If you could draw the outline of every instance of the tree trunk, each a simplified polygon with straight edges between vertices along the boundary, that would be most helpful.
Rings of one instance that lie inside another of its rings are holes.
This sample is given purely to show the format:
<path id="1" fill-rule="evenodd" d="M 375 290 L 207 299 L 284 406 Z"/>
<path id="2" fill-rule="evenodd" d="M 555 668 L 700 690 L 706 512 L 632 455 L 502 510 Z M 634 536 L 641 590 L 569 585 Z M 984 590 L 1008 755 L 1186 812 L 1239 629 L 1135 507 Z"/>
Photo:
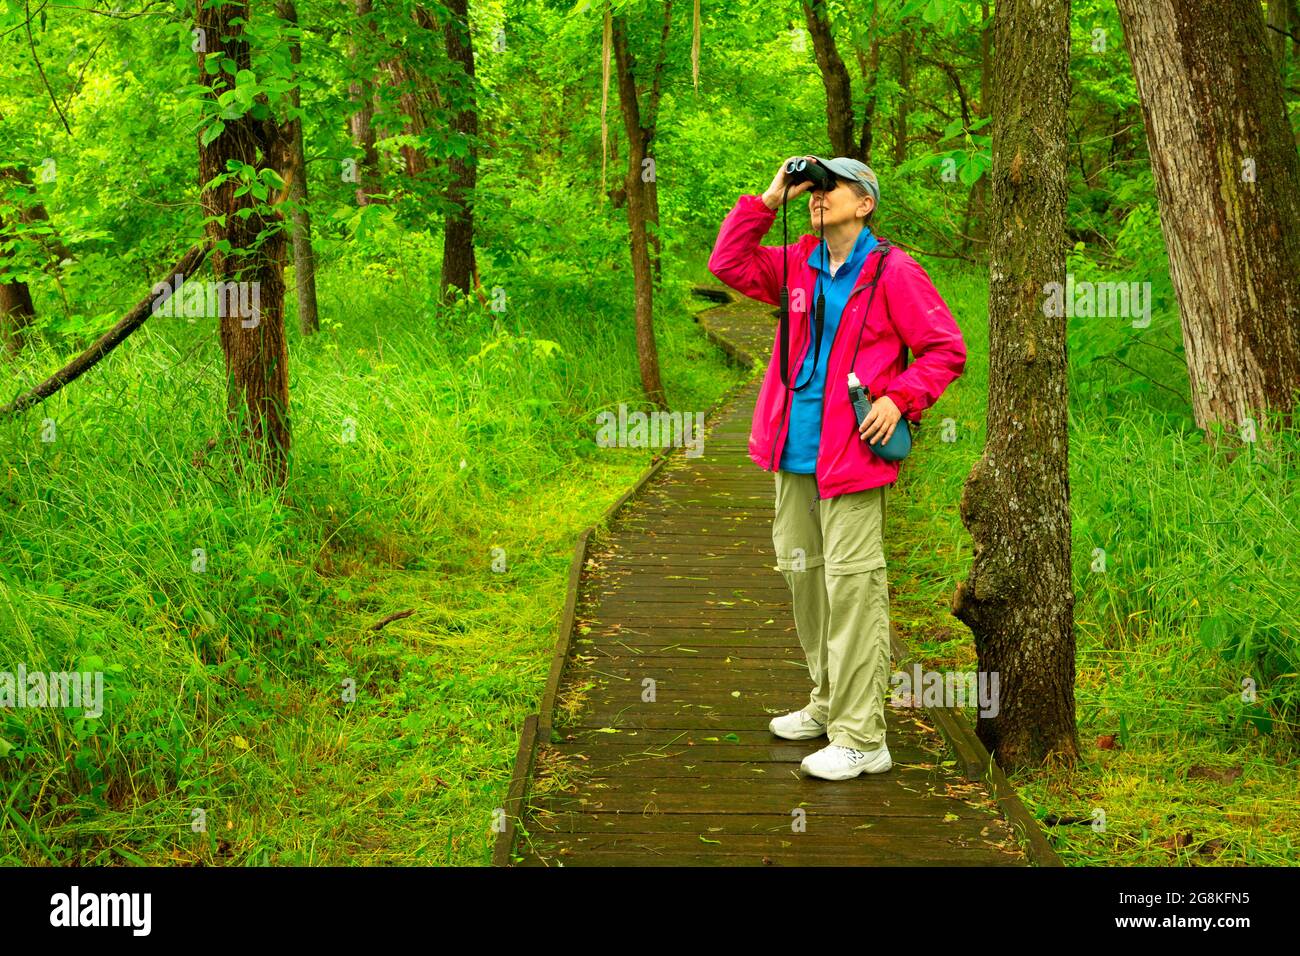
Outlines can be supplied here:
<path id="1" fill-rule="evenodd" d="M 35 310 L 28 286 L 22 280 L 6 283 L 0 283 L 0 340 L 10 354 L 16 354 L 21 351 L 25 343 L 24 330 L 31 324 L 35 317 Z"/>
<path id="2" fill-rule="evenodd" d="M 1268 408 L 1290 419 L 1294 389 L 1300 385 L 1300 167 L 1259 5 L 1253 0 L 1117 0 L 1143 111 L 1172 280 L 1178 299 L 1196 423 L 1216 437 L 1210 424 L 1221 423 L 1235 434 Z"/>
<path id="3" fill-rule="evenodd" d="M 293 205 L 293 243 L 298 314 L 300 332 L 305 336 L 314 334 L 319 328 L 316 282 L 316 270 L 308 202 L 307 172 L 305 162 L 304 132 L 302 118 L 296 118 L 289 124 L 288 135 L 291 140 L 291 174 L 288 197 Z M 280 0 L 276 13 L 297 28 L 299 23 L 293 0 Z M 295 38 L 290 45 L 291 61 L 294 67 L 295 82 L 301 77 L 301 42 Z M 295 86 L 292 95 L 293 106 L 298 109 L 301 105 L 300 90 Z"/>
<path id="4" fill-rule="evenodd" d="M 987 198 L 989 177 L 986 173 L 973 184 L 968 198 L 966 218 L 963 228 L 963 251 L 969 254 L 977 242 L 982 246 L 987 242 Z M 979 100 L 973 110 L 980 120 L 987 117 L 991 106 L 992 84 L 992 53 L 994 21 L 990 14 L 990 5 L 986 1 L 982 6 L 984 25 L 981 31 Z"/>
<path id="5" fill-rule="evenodd" d="M 633 70 L 634 62 L 628 47 L 625 16 L 616 14 L 612 19 L 612 36 L 617 80 L 628 143 L 627 173 L 625 178 L 635 294 L 635 320 L 638 358 L 643 388 L 648 400 L 658 408 L 666 408 L 666 398 L 661 379 L 653 327 L 653 291 L 646 225 L 648 202 L 642 164 L 646 154 L 647 130 L 642 126 Z"/>
<path id="6" fill-rule="evenodd" d="M 874 137 L 874 122 L 878 97 L 877 88 L 877 79 L 879 71 L 881 45 L 878 26 L 877 3 L 873 0 L 870 30 L 871 36 L 868 53 L 859 48 L 855 50 L 864 89 L 867 91 L 864 106 L 858 150 L 856 158 L 869 165 Z"/>
<path id="7" fill-rule="evenodd" d="M 399 90 L 399 100 L 402 112 L 408 119 L 403 129 L 403 133 L 410 136 L 420 136 L 426 126 L 421 92 L 418 88 L 418 82 L 407 69 L 402 59 L 394 58 L 383 64 L 390 77 L 393 87 Z M 412 145 L 402 145 L 400 149 L 406 174 L 409 178 L 416 178 L 428 170 L 428 161 L 424 151 Z"/>
<path id="8" fill-rule="evenodd" d="M 354 110 L 349 119 L 353 147 L 361 152 L 361 157 L 356 169 L 357 187 L 354 195 L 358 205 L 362 206 L 378 201 L 375 197 L 380 192 L 379 161 L 373 124 L 374 102 L 374 83 L 367 73 L 363 78 L 350 83 L 349 90 Z M 372 0 L 355 0 L 355 11 L 357 22 L 353 27 L 352 55 L 355 62 L 360 62 L 365 44 L 359 37 L 360 30 L 368 30 L 372 36 L 376 33 L 373 19 Z"/>
<path id="9" fill-rule="evenodd" d="M 1053 755 L 1068 764 L 1078 758 L 1074 696 L 1075 662 L 1068 469 L 1065 314 L 1049 315 L 1044 307 L 1046 284 L 1065 280 L 1066 112 L 1069 96 L 1069 0 L 1000 0 L 996 14 L 997 72 L 993 122 L 989 320 L 989 387 L 986 446 L 967 479 L 961 502 L 962 519 L 973 537 L 974 557 L 968 578 L 957 586 L 951 611 L 973 631 L 980 672 L 999 675 L 999 713 L 978 719 L 977 734 L 1005 769 L 1041 764 Z"/>
<path id="10" fill-rule="evenodd" d="M 1272 29 L 1267 30 L 1267 41 L 1280 75 L 1285 78 L 1286 45 L 1289 31 L 1288 21 L 1289 5 L 1290 0 L 1268 0 L 1267 9 L 1267 23 Z"/>
<path id="11" fill-rule="evenodd" d="M 444 301 L 452 286 L 468 294 L 473 289 L 473 277 L 476 272 L 473 209 L 476 184 L 478 119 L 474 88 L 475 68 L 467 0 L 448 0 L 447 8 L 452 16 L 443 26 L 446 52 L 449 60 L 461 66 L 466 87 L 463 91 L 462 106 L 457 112 L 453 124 L 453 132 L 465 141 L 468 156 L 451 156 L 448 163 L 451 179 L 446 198 L 454 205 L 445 223 L 441 291 Z"/>
<path id="12" fill-rule="evenodd" d="M 220 340 L 225 361 L 228 419 L 237 426 L 241 452 L 236 461 L 248 458 L 265 466 L 264 477 L 275 485 L 287 482 L 290 435 L 287 353 L 283 320 L 285 231 L 276 211 L 269 211 L 249 192 L 237 197 L 240 180 L 233 177 L 201 194 L 203 213 L 212 219 L 205 225 L 212 248 L 213 271 L 216 282 L 243 284 L 239 301 L 257 304 L 248 314 L 229 307 L 227 296 L 218 294 Z M 239 118 L 225 120 L 224 130 L 205 146 L 199 137 L 200 184 L 205 185 L 226 171 L 230 160 L 292 176 L 292 139 L 272 115 L 260 122 L 247 112 Z M 252 67 L 245 27 L 250 14 L 249 0 L 230 0 L 218 6 L 208 6 L 206 0 L 196 0 L 196 24 L 203 32 L 205 47 L 198 52 L 198 81 L 208 88 L 213 102 L 219 93 L 214 84 L 223 83 L 222 90 L 235 87 L 235 71 Z M 208 55 L 233 62 L 234 70 L 208 74 L 204 67 Z M 245 208 L 252 212 L 244 218 L 237 213 Z"/>
<path id="13" fill-rule="evenodd" d="M 911 32 L 905 29 L 898 36 L 898 79 L 900 88 L 894 120 L 894 162 L 896 166 L 902 165 L 907 157 L 909 105 L 911 74 L 910 54 L 912 42 Z"/>
<path id="14" fill-rule="evenodd" d="M 825 89 L 828 135 L 834 155 L 861 159 L 861 143 L 854 136 L 855 124 L 849 73 L 837 49 L 830 24 L 826 0 L 801 0 L 805 17 Z"/>
<path id="15" fill-rule="evenodd" d="M 35 309 L 27 284 L 19 279 L 9 282 L 0 282 L 0 342 L 10 354 L 16 354 L 21 351 L 25 344 L 24 330 L 35 319 Z M 4 218 L 0 218 L 0 266 L 4 260 L 3 242 L 13 238 L 12 234 L 6 231 Z"/>
<path id="16" fill-rule="evenodd" d="M 653 157 L 653 151 L 657 141 L 657 125 L 663 73 L 666 63 L 666 54 L 671 22 L 671 0 L 664 0 L 663 7 L 664 16 L 659 50 L 655 65 L 650 100 L 645 116 L 646 136 L 644 149 L 646 156 Z M 647 205 L 647 219 L 653 271 L 656 288 L 662 286 L 662 244 L 659 229 L 660 221 L 656 174 L 645 181 Z"/>

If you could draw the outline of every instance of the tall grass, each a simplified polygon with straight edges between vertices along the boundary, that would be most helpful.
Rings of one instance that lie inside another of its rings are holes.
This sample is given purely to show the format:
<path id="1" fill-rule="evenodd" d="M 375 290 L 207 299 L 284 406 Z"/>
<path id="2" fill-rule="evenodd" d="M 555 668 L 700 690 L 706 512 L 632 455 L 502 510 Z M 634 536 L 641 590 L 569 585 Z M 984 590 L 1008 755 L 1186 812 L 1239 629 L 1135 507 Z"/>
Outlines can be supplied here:
<path id="1" fill-rule="evenodd" d="M 222 363 L 212 322 L 154 319 L 106 361 L 28 415 L 0 423 L 0 670 L 103 670 L 107 691 L 103 717 L 38 708 L 0 710 L 0 863 L 481 863 L 487 859 L 523 719 L 541 698 L 574 539 L 645 466 L 650 450 L 596 447 L 596 411 L 641 403 L 628 291 L 615 283 L 554 296 L 545 273 L 506 272 L 507 310 L 432 307 L 432 238 L 393 233 L 386 248 L 338 253 L 322 275 L 323 331 L 309 340 L 291 336 L 292 479 L 283 491 L 258 492 L 223 451 Z M 689 322 L 680 278 L 670 277 L 657 330 L 671 408 L 706 409 L 736 376 Z M 35 380 L 64 361 L 68 347 L 37 341 L 13 371 Z M 410 609 L 415 614 L 372 631 L 388 613 Z M 44 419 L 54 421 L 53 441 L 41 440 Z M 392 266 L 367 268 L 361 262 L 382 256 Z"/>

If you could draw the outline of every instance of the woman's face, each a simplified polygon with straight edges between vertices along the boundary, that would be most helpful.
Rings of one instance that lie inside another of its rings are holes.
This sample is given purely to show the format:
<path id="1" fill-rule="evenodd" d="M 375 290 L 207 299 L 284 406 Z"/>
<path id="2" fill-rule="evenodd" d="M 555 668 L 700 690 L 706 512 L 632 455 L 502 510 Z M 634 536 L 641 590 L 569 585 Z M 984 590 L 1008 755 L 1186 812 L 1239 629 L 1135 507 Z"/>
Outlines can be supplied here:
<path id="1" fill-rule="evenodd" d="M 809 210 L 811 222 L 814 229 L 818 229 L 823 225 L 828 228 L 852 222 L 858 218 L 864 219 L 872 210 L 874 201 L 870 196 L 860 197 L 849 184 L 837 179 L 828 191 L 809 190 Z"/>

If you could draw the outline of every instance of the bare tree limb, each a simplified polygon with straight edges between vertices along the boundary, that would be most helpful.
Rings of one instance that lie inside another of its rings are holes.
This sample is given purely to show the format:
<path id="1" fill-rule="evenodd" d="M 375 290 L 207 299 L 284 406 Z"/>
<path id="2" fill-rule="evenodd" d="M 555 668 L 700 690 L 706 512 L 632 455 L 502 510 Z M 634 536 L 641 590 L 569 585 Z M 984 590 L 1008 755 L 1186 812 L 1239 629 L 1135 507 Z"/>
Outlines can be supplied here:
<path id="1" fill-rule="evenodd" d="M 67 120 L 58 102 L 55 94 L 47 78 L 39 58 L 31 28 L 31 16 L 30 4 L 25 4 L 25 10 L 27 14 L 27 19 L 25 25 L 32 57 L 56 111 L 65 128 L 66 132 L 71 136 L 71 130 Z"/>
<path id="2" fill-rule="evenodd" d="M 144 323 L 150 315 L 157 296 L 152 291 L 141 300 L 115 325 L 75 359 L 43 382 L 0 409 L 0 419 L 21 412 L 51 396 L 94 366 Z M 208 243 L 204 242 L 189 249 L 166 274 L 162 281 L 170 285 L 172 277 L 176 275 L 189 276 L 201 264 L 209 249 Z"/>
<path id="3" fill-rule="evenodd" d="M 412 616 L 415 612 L 414 608 L 397 612 L 388 615 L 368 628 L 370 631 L 378 631 L 394 621 L 406 618 Z"/>

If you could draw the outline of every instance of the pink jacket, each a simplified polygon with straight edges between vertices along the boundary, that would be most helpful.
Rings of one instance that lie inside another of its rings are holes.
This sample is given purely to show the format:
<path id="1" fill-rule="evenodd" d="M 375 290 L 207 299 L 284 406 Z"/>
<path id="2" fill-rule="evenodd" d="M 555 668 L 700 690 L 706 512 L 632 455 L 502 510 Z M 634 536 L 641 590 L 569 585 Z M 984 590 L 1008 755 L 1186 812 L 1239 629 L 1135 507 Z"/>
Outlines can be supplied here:
<path id="1" fill-rule="evenodd" d="M 855 416 L 847 396 L 847 375 L 852 368 L 873 398 L 887 394 L 908 420 L 919 423 L 922 411 L 934 404 L 947 386 L 965 370 L 966 346 L 952 315 L 922 266 L 896 246 L 890 252 L 864 329 L 863 313 L 881 250 L 872 250 L 847 301 L 831 347 L 823 403 L 822 429 L 815 475 L 821 499 L 895 483 L 902 462 L 889 462 L 875 455 L 858 435 Z M 749 297 L 777 306 L 782 276 L 782 247 L 759 245 L 778 215 L 756 195 L 742 195 L 724 220 L 708 264 L 709 271 L 725 284 Z M 777 471 L 787 433 L 790 394 L 780 379 L 779 321 L 774 332 L 773 348 L 754 411 L 748 447 L 751 460 L 766 470 Z M 794 311 L 795 290 L 803 288 L 806 309 L 812 309 L 815 269 L 806 261 L 820 240 L 807 233 L 787 248 L 791 296 L 789 372 L 792 382 L 810 344 L 809 325 L 805 312 Z M 915 358 L 904 370 L 905 346 Z M 849 354 L 862 333 L 856 357 Z"/>

